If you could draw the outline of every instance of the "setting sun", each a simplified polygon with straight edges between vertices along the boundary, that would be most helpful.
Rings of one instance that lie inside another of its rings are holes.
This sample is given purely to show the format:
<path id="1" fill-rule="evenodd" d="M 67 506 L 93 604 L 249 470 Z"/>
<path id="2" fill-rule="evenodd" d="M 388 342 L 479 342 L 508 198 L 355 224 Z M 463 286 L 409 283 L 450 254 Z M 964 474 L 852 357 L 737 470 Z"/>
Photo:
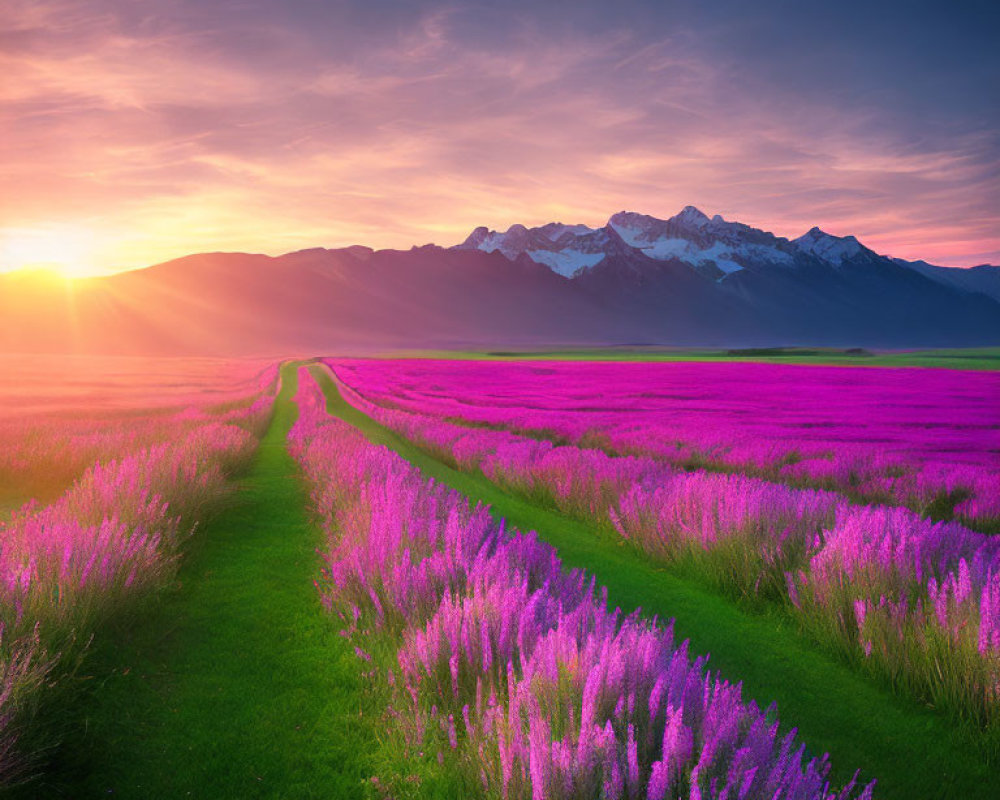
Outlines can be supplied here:
<path id="1" fill-rule="evenodd" d="M 67 278 L 87 277 L 97 272 L 94 265 L 94 237 L 91 232 L 78 226 L 62 225 L 17 229 L 10 229 L 0 234 L 0 273 L 21 269 L 42 270 Z"/>

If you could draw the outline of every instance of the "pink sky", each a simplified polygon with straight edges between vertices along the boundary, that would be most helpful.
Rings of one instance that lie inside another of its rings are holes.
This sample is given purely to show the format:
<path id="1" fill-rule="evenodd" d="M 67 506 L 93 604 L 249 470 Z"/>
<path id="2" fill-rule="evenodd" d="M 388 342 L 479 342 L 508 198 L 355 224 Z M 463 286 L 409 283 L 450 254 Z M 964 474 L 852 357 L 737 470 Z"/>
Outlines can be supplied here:
<path id="1" fill-rule="evenodd" d="M 993 134 L 966 126 L 947 136 L 922 137 L 874 101 L 855 105 L 829 92 L 805 92 L 767 80 L 701 45 L 699 37 L 681 27 L 653 37 L 627 25 L 545 27 L 520 18 L 492 42 L 487 30 L 470 40 L 468 19 L 454 6 L 424 9 L 406 25 L 365 28 L 323 43 L 303 27 L 251 16 L 218 23 L 185 13 L 153 20 L 124 13 L 126 2 L 10 2 L 0 24 L 0 270 L 47 262 L 81 274 L 137 267 L 198 251 L 239 250 L 276 254 L 310 246 L 455 244 L 478 224 L 495 228 L 552 221 L 598 225 L 623 208 L 668 218 L 687 204 L 793 238 L 815 225 L 837 235 L 853 234 L 879 253 L 949 265 L 1000 263 L 1000 221 Z"/>

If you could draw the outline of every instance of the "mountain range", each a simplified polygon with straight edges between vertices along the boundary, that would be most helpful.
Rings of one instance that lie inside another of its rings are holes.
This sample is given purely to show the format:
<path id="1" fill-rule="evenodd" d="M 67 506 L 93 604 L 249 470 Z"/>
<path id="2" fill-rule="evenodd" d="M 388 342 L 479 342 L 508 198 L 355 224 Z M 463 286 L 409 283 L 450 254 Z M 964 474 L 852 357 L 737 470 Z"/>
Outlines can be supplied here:
<path id="1" fill-rule="evenodd" d="M 480 226 L 462 244 L 448 248 L 428 245 L 407 250 L 375 250 L 365 247 L 302 250 L 277 257 L 239 253 L 199 254 L 116 275 L 66 282 L 22 271 L 0 275 L 0 350 L 8 352 L 265 355 L 399 348 L 649 344 L 711 347 L 801 345 L 892 347 L 1000 345 L 1000 267 L 950 268 L 880 256 L 852 236 L 836 237 L 815 227 L 797 239 L 788 239 L 688 207 L 667 220 L 632 212 L 617 212 L 602 228 L 554 223 L 532 228 L 516 224 L 503 233 Z"/>

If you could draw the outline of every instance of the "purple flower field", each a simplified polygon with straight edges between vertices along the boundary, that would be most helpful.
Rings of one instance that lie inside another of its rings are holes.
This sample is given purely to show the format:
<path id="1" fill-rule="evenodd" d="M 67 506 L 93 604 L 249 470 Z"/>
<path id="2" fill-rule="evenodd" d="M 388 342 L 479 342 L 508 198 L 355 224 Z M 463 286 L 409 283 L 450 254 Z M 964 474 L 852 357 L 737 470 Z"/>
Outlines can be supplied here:
<path id="1" fill-rule="evenodd" d="M 300 417 L 289 438 L 312 490 L 312 503 L 329 539 L 322 597 L 354 642 L 362 663 L 374 662 L 372 676 L 388 689 L 387 702 L 407 755 L 434 754 L 470 794 L 509 798 L 828 798 L 871 797 L 873 787 L 830 787 L 828 759 L 806 757 L 803 743 L 769 711 L 743 699 L 740 685 L 721 680 L 664 625 L 606 610 L 606 597 L 586 572 L 563 569 L 555 551 L 529 534 L 507 529 L 459 494 L 422 477 L 418 470 L 384 447 L 374 446 L 353 428 L 326 415 L 323 396 L 314 380 L 302 371 L 298 398 Z M 396 796 L 393 786 L 381 786 L 381 796 Z"/>
<path id="2" fill-rule="evenodd" d="M 150 407 L 155 397 L 137 390 L 143 375 L 130 375 L 119 392 L 104 388 L 115 408 L 97 408 L 89 398 L 72 399 L 39 382 L 34 388 L 66 406 L 43 414 L 12 416 L 0 424 L 0 436 L 9 437 L 0 462 L 0 476 L 9 468 L 23 487 L 43 485 L 57 496 L 48 505 L 31 499 L 0 519 L 0 784 L 20 778 L 34 756 L 15 747 L 25 731 L 31 732 L 37 714 L 57 693 L 52 687 L 67 679 L 82 659 L 96 631 L 111 620 L 126 619 L 141 603 L 167 584 L 175 572 L 183 543 L 206 513 L 231 491 L 231 477 L 246 467 L 269 420 L 277 384 L 277 368 L 243 367 L 221 375 L 175 374 L 173 378 L 187 389 L 171 398 L 172 406 Z"/>
<path id="3" fill-rule="evenodd" d="M 965 525 L 995 530 L 1000 518 L 996 510 L 1000 408 L 994 399 L 999 379 L 987 373 L 707 364 L 471 364 L 464 362 L 331 361 L 348 401 L 457 468 L 482 474 L 502 488 L 619 534 L 648 555 L 695 575 L 724 592 L 759 607 L 777 605 L 825 647 L 903 693 L 995 733 L 1000 706 L 1000 540 Z M 830 464 L 863 463 L 866 477 L 812 488 L 774 468 L 791 453 L 810 453 Z M 952 521 L 935 520 L 910 490 L 925 481 L 924 493 L 961 493 Z M 670 458 L 673 437 L 689 437 L 690 447 L 717 454 L 712 471 Z M 586 447 L 593 443 L 620 441 L 625 432 L 642 446 Z M 884 500 L 866 504 L 866 494 L 875 483 L 884 487 Z M 735 446 L 707 445 L 711 425 L 713 442 L 732 434 Z M 726 386 L 740 386 L 740 399 L 721 400 Z M 804 426 L 806 413 L 827 426 Z M 878 408 L 890 408 L 885 423 L 878 422 Z M 601 380 L 610 381 L 606 396 L 596 388 Z M 755 455 L 748 456 L 747 443 L 759 442 Z"/>
<path id="4" fill-rule="evenodd" d="M 413 360 L 338 360 L 333 364 L 341 380 L 378 405 L 465 424 L 498 428 L 606 450 L 611 453 L 650 456 L 676 466 L 740 472 L 792 485 L 841 491 L 863 500 L 952 513 L 966 524 L 996 532 L 1000 513 L 1000 376 L 996 372 L 730 363 L 498 362 Z"/>
<path id="5" fill-rule="evenodd" d="M 991 378 L 960 372 L 898 371 L 685 363 L 610 364 L 328 360 L 205 366 L 147 378 L 177 384 L 163 392 L 142 387 L 146 366 L 100 403 L 84 389 L 44 398 L 46 374 L 8 396 L 0 418 L 0 475 L 8 474 L 0 517 L 0 786 L 27 790 L 83 786 L 117 793 L 122 763 L 139 776 L 169 748 L 198 748 L 191 774 L 238 761 L 240 777 L 223 767 L 220 786 L 237 786 L 274 752 L 316 783 L 361 798 L 481 797 L 508 800 L 785 800 L 859 800 L 908 796 L 927 778 L 941 778 L 933 797 L 966 795 L 1000 757 L 1000 542 L 990 489 L 999 469 Z M 123 754 L 78 785 L 79 772 L 59 781 L 63 752 L 88 760 L 104 744 Z M 791 473 L 809 459 L 845 467 L 835 480 Z M 91 713 L 82 686 L 124 694 Z M 895 409 L 880 434 L 874 416 L 880 403 Z M 909 742 L 927 763 L 910 776 Z M 104 738 L 73 728 L 94 719 Z M 296 786 L 277 778 L 266 789 L 279 794 Z M 132 633 L 154 660 L 128 648 Z M 99 649 L 120 634 L 104 666 Z M 34 415 L 17 409 L 33 393 Z M 178 785 L 171 771 L 157 786 Z"/>

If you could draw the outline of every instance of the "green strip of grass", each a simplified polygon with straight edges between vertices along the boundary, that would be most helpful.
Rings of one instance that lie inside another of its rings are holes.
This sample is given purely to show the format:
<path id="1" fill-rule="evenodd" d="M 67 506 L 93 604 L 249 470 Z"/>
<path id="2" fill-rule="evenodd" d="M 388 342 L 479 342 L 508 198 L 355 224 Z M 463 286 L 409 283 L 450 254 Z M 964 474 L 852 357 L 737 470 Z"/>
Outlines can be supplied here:
<path id="1" fill-rule="evenodd" d="M 59 483 L 54 484 L 37 482 L 24 484 L 18 484 L 15 480 L 4 484 L 0 484 L 0 522 L 4 521 L 30 501 L 35 501 L 40 507 L 53 502 L 69 487 L 65 484 Z"/>
<path id="2" fill-rule="evenodd" d="M 284 439 L 298 412 L 292 400 L 297 382 L 297 365 L 286 365 L 273 421 L 232 505 L 194 535 L 177 584 L 137 628 L 115 642 L 101 637 L 84 669 L 101 683 L 88 694 L 49 779 L 26 787 L 26 796 L 153 798 L 349 798 L 362 796 L 362 781 L 368 774 L 373 731 L 365 716 L 359 660 L 321 605 L 313 581 L 318 576 L 320 536 L 306 516 L 306 498 Z"/>
<path id="3" fill-rule="evenodd" d="M 523 530 L 536 530 L 541 538 L 555 546 L 567 566 L 587 568 L 609 591 L 610 602 L 628 611 L 641 607 L 646 614 L 675 618 L 678 637 L 689 638 L 694 652 L 711 652 L 711 665 L 730 680 L 742 680 L 746 695 L 765 705 L 776 701 L 783 721 L 797 726 L 804 740 L 815 750 L 832 754 L 837 781 L 846 781 L 854 768 L 861 768 L 865 779 L 878 778 L 877 796 L 888 800 L 997 798 L 990 770 L 966 735 L 936 713 L 883 690 L 815 649 L 788 620 L 776 614 L 751 614 L 698 584 L 659 567 L 616 538 L 600 536 L 578 522 L 506 494 L 483 477 L 453 470 L 345 402 L 324 367 L 310 368 L 326 394 L 328 411 L 362 430 L 372 441 L 388 446 L 436 480 L 492 507 L 493 513 Z"/>
<path id="4" fill-rule="evenodd" d="M 0 523 L 7 519 L 10 515 L 24 504 L 30 497 L 16 492 L 0 489 Z"/>

